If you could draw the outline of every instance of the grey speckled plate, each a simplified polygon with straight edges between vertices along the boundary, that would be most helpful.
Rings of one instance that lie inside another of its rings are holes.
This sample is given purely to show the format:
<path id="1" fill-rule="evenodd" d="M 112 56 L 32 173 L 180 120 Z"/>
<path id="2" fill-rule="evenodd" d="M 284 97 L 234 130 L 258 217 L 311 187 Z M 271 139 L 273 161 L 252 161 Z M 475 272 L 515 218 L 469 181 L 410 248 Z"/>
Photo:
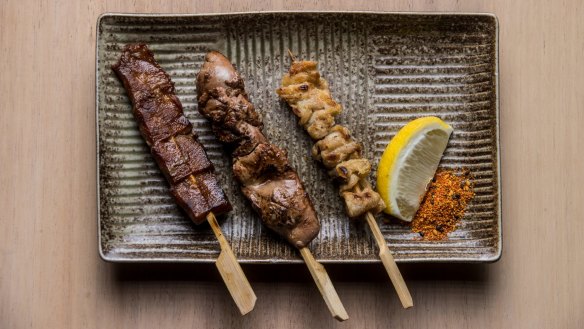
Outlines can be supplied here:
<path id="1" fill-rule="evenodd" d="M 365 147 L 365 154 L 375 165 L 386 145 L 399 128 L 412 119 L 436 114 L 455 128 L 441 166 L 451 168 L 468 168 L 473 172 L 476 195 L 459 227 L 446 241 L 424 242 L 405 226 L 381 223 L 381 230 L 399 262 L 442 261 L 488 262 L 497 260 L 501 253 L 501 216 L 498 130 L 498 24 L 495 16 L 486 14 L 348 13 L 246 13 L 215 15 L 138 15 L 104 14 L 98 20 L 96 77 L 97 81 L 98 201 L 99 251 L 106 261 L 124 261 L 213 262 L 219 253 L 219 247 L 208 225 L 195 226 L 181 213 L 169 195 L 167 186 L 139 134 L 125 91 L 110 69 L 126 43 L 146 42 L 175 84 L 178 96 L 217 169 L 220 180 L 235 209 L 221 220 L 223 230 L 240 261 L 252 263 L 298 262 L 300 258 L 294 249 L 265 229 L 244 199 L 232 178 L 229 159 L 211 133 L 207 123 L 197 112 L 195 78 L 207 50 L 218 50 L 230 57 L 245 79 L 251 99 L 264 119 L 266 135 L 276 144 L 288 149 L 290 159 L 310 193 L 322 224 L 321 234 L 310 244 L 315 257 L 324 262 L 377 262 L 374 240 L 362 224 L 349 222 L 335 188 L 323 169 L 309 157 L 311 141 L 286 106 L 278 100 L 275 90 L 289 65 L 287 49 L 291 49 L 299 58 L 317 60 L 324 76 L 330 83 L 334 96 L 345 108 L 338 121 L 349 127 Z"/>

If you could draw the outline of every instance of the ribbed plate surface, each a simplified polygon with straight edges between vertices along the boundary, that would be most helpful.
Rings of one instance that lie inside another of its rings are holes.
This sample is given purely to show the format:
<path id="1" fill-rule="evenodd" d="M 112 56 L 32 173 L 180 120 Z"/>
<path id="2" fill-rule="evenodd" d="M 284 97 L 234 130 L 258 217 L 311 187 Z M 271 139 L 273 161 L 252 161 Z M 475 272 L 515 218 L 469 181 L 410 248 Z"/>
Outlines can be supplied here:
<path id="1" fill-rule="evenodd" d="M 490 15 L 337 13 L 254 13 L 198 16 L 103 15 L 98 22 L 97 55 L 98 192 L 100 251 L 105 260 L 116 261 L 214 261 L 220 249 L 208 225 L 195 226 L 181 213 L 169 195 L 167 186 L 139 134 L 125 90 L 110 69 L 126 43 L 146 42 L 175 84 L 178 96 L 217 169 L 220 180 L 235 209 L 221 220 L 223 230 L 239 259 L 245 262 L 283 262 L 300 261 L 296 251 L 266 229 L 242 197 L 230 171 L 230 161 L 197 110 L 194 79 L 208 50 L 218 50 L 229 56 L 245 79 L 248 93 L 264 119 L 266 135 L 276 144 L 288 149 L 290 159 L 310 193 L 322 224 L 321 234 L 310 244 L 316 258 L 326 262 L 361 262 L 377 260 L 375 243 L 364 225 L 348 222 L 336 189 L 324 171 L 308 154 L 312 143 L 287 107 L 278 100 L 275 90 L 289 66 L 288 48 L 300 58 L 319 61 L 322 74 L 330 83 L 334 96 L 344 106 L 338 122 L 348 127 L 365 146 L 365 154 L 375 165 L 387 143 L 400 127 L 414 118 L 429 115 L 439 116 L 455 128 L 441 167 L 468 168 L 473 173 L 476 195 L 460 227 L 444 242 L 424 242 L 406 227 L 381 223 L 381 229 L 398 261 L 494 261 L 501 255 L 501 236 L 498 139 L 497 20 Z"/>

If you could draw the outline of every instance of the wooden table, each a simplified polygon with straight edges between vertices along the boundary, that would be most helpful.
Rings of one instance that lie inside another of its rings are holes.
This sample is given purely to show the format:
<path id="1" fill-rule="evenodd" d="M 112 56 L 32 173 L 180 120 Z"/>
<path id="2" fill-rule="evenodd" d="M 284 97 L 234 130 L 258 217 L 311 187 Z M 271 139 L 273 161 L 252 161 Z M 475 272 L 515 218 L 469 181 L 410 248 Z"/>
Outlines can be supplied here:
<path id="1" fill-rule="evenodd" d="M 0 328 L 299 328 L 303 327 L 386 328 L 584 328 L 584 246 L 580 239 L 584 232 L 584 128 L 584 3 L 576 0 L 548 3 L 541 1 L 365 1 L 319 2 L 247 0 L 237 1 L 171 1 L 153 0 L 142 3 L 118 1 L 47 1 L 7 0 L 0 3 Z M 327 266 L 352 319 L 341 324 L 332 319 L 303 266 L 244 266 L 259 297 L 255 312 L 240 318 L 213 265 L 116 265 L 103 262 L 97 255 L 96 226 L 94 78 L 95 21 L 101 12 L 155 12 L 189 13 L 286 9 L 496 12 L 500 22 L 501 125 L 502 149 L 504 251 L 501 261 L 488 265 L 401 265 L 417 306 L 403 311 L 380 265 Z"/>

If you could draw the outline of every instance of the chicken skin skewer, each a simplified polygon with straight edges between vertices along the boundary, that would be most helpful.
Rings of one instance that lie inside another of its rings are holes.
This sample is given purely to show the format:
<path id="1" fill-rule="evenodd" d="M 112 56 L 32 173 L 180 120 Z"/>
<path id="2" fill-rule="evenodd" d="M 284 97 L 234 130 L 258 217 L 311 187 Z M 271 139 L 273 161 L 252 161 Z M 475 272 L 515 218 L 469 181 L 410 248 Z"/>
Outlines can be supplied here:
<path id="1" fill-rule="evenodd" d="M 339 190 L 344 202 L 346 212 L 349 217 L 354 219 L 365 217 L 380 250 L 379 255 L 398 294 L 404 308 L 413 306 L 412 298 L 382 235 L 374 216 L 385 208 L 385 204 L 378 193 L 372 189 L 368 179 L 371 169 L 370 161 L 362 157 L 362 145 L 352 137 L 349 129 L 335 123 L 335 116 L 342 112 L 341 105 L 332 98 L 327 81 L 320 74 L 317 68 L 317 62 L 311 61 L 297 61 L 291 53 L 292 63 L 288 73 L 284 75 L 281 85 L 276 92 L 289 106 L 292 111 L 298 118 L 299 125 L 303 126 L 315 143 L 311 152 L 314 159 L 322 164 L 328 171 L 329 175 L 339 182 Z"/>

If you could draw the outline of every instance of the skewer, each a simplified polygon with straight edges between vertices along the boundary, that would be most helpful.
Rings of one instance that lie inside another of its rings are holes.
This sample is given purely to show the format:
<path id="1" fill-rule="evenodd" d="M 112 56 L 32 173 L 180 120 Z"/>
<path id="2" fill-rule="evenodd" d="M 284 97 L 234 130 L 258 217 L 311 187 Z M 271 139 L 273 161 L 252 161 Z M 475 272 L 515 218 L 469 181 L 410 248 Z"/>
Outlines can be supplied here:
<path id="1" fill-rule="evenodd" d="M 323 265 L 317 262 L 310 251 L 307 247 L 299 248 L 299 250 L 326 304 L 334 318 L 340 321 L 344 321 L 350 318 L 349 317 Z"/>
<path id="2" fill-rule="evenodd" d="M 365 216 L 370 229 L 379 248 L 379 256 L 386 270 L 395 289 L 402 304 L 403 308 L 408 308 L 413 307 L 413 301 L 410 293 L 398 267 L 390 251 L 374 216 L 371 212 L 367 212 Z M 370 186 L 369 182 L 365 179 L 364 185 Z M 357 184 L 356 188 L 359 188 L 359 184 Z"/>
<path id="3" fill-rule="evenodd" d="M 296 61 L 296 58 L 290 49 L 288 49 L 288 54 L 292 61 Z"/>
<path id="4" fill-rule="evenodd" d="M 220 244 L 221 252 L 215 264 L 220 273 L 222 278 L 239 310 L 243 316 L 254 309 L 257 298 L 254 292 L 228 242 L 225 238 L 214 214 L 211 211 L 206 217 L 208 222 Z M 194 175 L 190 175 L 189 179 L 196 184 L 196 179 Z M 170 138 L 174 141 L 174 137 Z"/>
<path id="5" fill-rule="evenodd" d="M 192 162 L 209 161 L 203 147 L 196 139 L 196 134 L 192 135 L 192 125 L 184 115 L 183 109 L 175 94 L 172 81 L 156 61 L 153 54 L 145 44 L 130 44 L 125 46 L 121 58 L 111 67 L 123 84 L 132 102 L 134 116 L 140 127 L 149 127 L 139 132 L 147 143 L 160 168 L 163 172 L 172 188 L 171 192 L 179 205 L 197 225 L 201 223 L 203 214 L 208 212 L 206 218 L 220 243 L 221 249 L 216 265 L 230 293 L 243 316 L 248 313 L 255 307 L 256 297 L 251 287 L 221 230 L 211 209 L 221 213 L 231 210 L 231 206 L 222 190 L 219 195 L 217 186 L 214 191 L 206 190 L 210 194 L 215 193 L 213 204 L 210 204 L 208 198 L 201 193 L 194 173 L 198 171 L 205 172 L 215 179 L 211 163 L 200 163 L 200 168 L 191 166 L 180 168 L 185 159 Z M 187 145 L 194 154 L 183 154 L 183 150 L 161 151 L 155 144 L 169 137 L 175 148 L 182 149 L 175 138 L 178 134 L 189 138 Z M 139 115 L 145 109 L 140 101 L 145 95 L 156 98 L 156 106 L 147 109 L 149 115 Z M 141 80 L 135 80 L 136 75 L 152 77 L 156 77 L 156 82 Z M 190 182 L 182 181 L 183 176 L 176 177 L 177 173 L 181 176 L 185 169 L 191 171 L 187 178 Z M 193 186 L 180 186 L 184 182 L 193 184 Z M 162 99 L 166 96 L 172 96 L 172 100 L 168 98 Z M 204 180 L 202 186 L 206 185 Z"/>
<path id="6" fill-rule="evenodd" d="M 245 315 L 254 309 L 257 298 L 239 263 L 238 262 L 228 242 L 224 236 L 214 214 L 211 211 L 206 218 L 219 242 L 221 248 L 221 252 L 215 264 L 221 275 L 225 284 L 227 287 L 241 314 Z"/>
<path id="7" fill-rule="evenodd" d="M 409 291 L 393 257 L 381 232 L 373 214 L 371 212 L 367 212 L 365 217 L 379 248 L 379 256 L 387 272 L 404 308 L 408 308 L 413 307 L 413 301 Z M 360 184 L 364 184 L 366 188 L 371 186 L 367 180 L 362 181 L 354 187 L 359 191 L 361 190 Z M 288 53 L 292 61 L 295 62 L 296 58 L 290 49 L 288 49 Z"/>
<path id="8" fill-rule="evenodd" d="M 237 153 L 231 152 L 233 160 L 233 174 L 241 186 L 246 197 L 252 204 L 266 226 L 282 236 L 290 243 L 298 248 L 311 274 L 333 317 L 340 321 L 346 321 L 349 317 L 324 267 L 316 261 L 306 245 L 312 241 L 320 229 L 317 216 L 297 174 L 289 165 L 286 153 L 270 143 L 263 133 L 260 121 L 245 92 L 241 77 L 226 57 L 217 52 L 211 52 L 206 55 L 204 64 L 197 76 L 197 84 L 199 107 L 199 112 L 213 122 L 217 126 L 216 135 L 223 130 L 228 134 L 232 134 L 242 140 L 230 141 L 224 138 L 219 139 L 236 147 Z M 246 128 L 234 129 L 222 119 L 218 120 L 211 112 L 217 112 L 216 104 L 208 108 L 209 99 L 225 104 L 241 117 L 237 119 Z M 231 98 L 233 103 L 218 98 L 213 91 L 222 92 L 220 88 L 233 90 Z M 255 176 L 256 180 L 263 179 L 264 189 L 256 189 L 251 186 L 251 176 Z M 229 81 L 234 81 L 239 84 L 234 87 Z M 295 222 L 293 226 L 288 226 L 289 221 Z M 259 162 L 267 161 L 266 167 Z M 280 227 L 285 222 L 285 228 Z"/>
<path id="9" fill-rule="evenodd" d="M 367 222 L 380 249 L 379 256 L 385 268 L 398 295 L 403 307 L 407 309 L 408 308 L 413 307 L 413 301 L 409 291 L 393 257 L 378 226 L 374 216 L 368 211 L 366 215 Z"/>

